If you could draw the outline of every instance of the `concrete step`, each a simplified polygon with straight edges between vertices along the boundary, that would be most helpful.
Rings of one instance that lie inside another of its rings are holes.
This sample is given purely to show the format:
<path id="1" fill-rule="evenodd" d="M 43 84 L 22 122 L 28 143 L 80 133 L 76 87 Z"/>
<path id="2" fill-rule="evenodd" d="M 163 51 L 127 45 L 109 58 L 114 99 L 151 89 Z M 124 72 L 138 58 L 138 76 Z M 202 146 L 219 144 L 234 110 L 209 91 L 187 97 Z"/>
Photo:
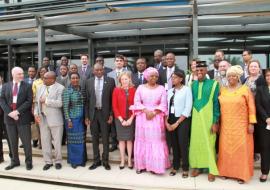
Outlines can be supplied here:
<path id="1" fill-rule="evenodd" d="M 23 162 L 25 156 L 20 156 L 21 162 L 21 166 L 20 166 L 8 171 L 3 169 L 9 164 L 9 159 L 7 154 L 5 154 L 5 162 L 0 165 L 0 179 L 4 177 L 18 180 L 31 181 L 42 183 L 63 185 L 73 187 L 78 187 L 94 189 L 123 189 L 170 190 L 212 190 L 252 190 L 256 189 L 261 190 L 269 190 L 270 183 L 270 179 L 265 183 L 260 183 L 258 179 L 260 175 L 260 171 L 256 169 L 254 173 L 254 176 L 250 182 L 242 185 L 238 184 L 235 180 L 222 180 L 221 178 L 217 177 L 215 182 L 208 182 L 206 173 L 194 178 L 190 177 L 185 179 L 182 178 L 180 172 L 175 176 L 169 176 L 169 170 L 163 175 L 155 175 L 148 172 L 140 174 L 136 174 L 135 169 L 131 170 L 127 168 L 120 170 L 117 164 L 112 163 L 110 172 L 101 167 L 99 167 L 95 170 L 88 170 L 88 168 L 92 162 L 87 162 L 86 167 L 79 167 L 76 169 L 71 168 L 66 162 L 63 162 L 63 166 L 61 170 L 57 170 L 53 167 L 46 171 L 41 170 L 44 165 L 42 157 L 33 157 L 33 164 L 34 168 L 30 171 L 27 171 Z"/>

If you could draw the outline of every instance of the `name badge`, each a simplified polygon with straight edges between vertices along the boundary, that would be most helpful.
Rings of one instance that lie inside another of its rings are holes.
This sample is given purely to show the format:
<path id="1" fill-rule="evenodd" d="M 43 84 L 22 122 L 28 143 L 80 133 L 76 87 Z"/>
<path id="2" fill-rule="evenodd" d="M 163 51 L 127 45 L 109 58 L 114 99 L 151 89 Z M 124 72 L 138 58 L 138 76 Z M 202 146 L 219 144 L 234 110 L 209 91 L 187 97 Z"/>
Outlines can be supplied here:
<path id="1" fill-rule="evenodd" d="M 17 101 L 17 96 L 13 96 L 13 103 L 15 103 L 16 105 Z"/>
<path id="2" fill-rule="evenodd" d="M 171 106 L 170 111 L 173 115 L 175 113 L 175 109 L 174 106 Z"/>

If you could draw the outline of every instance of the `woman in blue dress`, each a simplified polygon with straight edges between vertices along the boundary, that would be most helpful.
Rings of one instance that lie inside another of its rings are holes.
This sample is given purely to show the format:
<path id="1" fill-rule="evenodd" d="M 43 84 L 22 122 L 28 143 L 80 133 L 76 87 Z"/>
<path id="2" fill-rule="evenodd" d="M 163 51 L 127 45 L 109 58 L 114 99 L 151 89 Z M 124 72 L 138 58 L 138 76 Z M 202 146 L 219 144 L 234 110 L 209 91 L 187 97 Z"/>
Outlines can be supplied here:
<path id="1" fill-rule="evenodd" d="M 78 73 L 72 73 L 70 77 L 70 86 L 64 90 L 63 95 L 63 107 L 66 123 L 65 121 L 65 125 L 67 132 L 67 143 L 68 161 L 74 169 L 78 166 L 85 166 L 86 159 L 85 140 L 85 128 L 83 124 L 84 112 L 84 105 L 83 96 L 81 92 L 80 83 L 80 77 Z"/>

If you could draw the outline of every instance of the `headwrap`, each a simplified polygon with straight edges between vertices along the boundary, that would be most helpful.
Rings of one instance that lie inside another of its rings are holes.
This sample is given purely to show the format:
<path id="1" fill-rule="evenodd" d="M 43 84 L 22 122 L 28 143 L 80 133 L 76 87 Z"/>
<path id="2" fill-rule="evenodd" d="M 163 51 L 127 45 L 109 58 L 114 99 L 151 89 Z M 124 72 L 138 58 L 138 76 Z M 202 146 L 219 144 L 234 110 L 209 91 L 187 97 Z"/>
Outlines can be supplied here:
<path id="1" fill-rule="evenodd" d="M 154 74 L 157 74 L 155 75 L 159 76 L 159 74 L 158 70 L 153 67 L 150 67 L 146 69 L 143 73 L 144 78 L 148 81 L 149 77 Z"/>
<path id="2" fill-rule="evenodd" d="M 233 65 L 235 66 L 230 66 L 232 67 L 228 68 L 226 75 L 227 78 L 229 74 L 234 74 L 238 76 L 239 79 L 243 74 L 244 72 L 241 66 L 239 65 Z"/>

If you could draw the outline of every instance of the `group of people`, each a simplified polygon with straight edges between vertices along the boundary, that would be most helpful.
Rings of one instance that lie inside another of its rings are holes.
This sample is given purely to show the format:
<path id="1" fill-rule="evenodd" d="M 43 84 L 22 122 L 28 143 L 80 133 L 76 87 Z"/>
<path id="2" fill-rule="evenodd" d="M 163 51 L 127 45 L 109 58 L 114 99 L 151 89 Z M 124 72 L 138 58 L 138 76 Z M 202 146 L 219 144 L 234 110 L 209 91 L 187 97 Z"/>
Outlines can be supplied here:
<path id="1" fill-rule="evenodd" d="M 66 57 L 61 57 L 61 65 L 55 70 L 50 66 L 48 57 L 43 58 L 43 65 L 38 71 L 37 78 L 31 71 L 35 67 L 29 67 L 28 72 L 29 78 L 24 79 L 23 70 L 19 67 L 13 67 L 12 72 L 12 81 L 1 86 L 1 92 L 0 105 L 3 110 L 9 145 L 11 162 L 5 169 L 9 170 L 20 165 L 18 153 L 18 136 L 21 140 L 25 154 L 26 170 L 32 170 L 31 123 L 39 129 L 37 137 L 33 138 L 33 145 L 40 141 L 45 164 L 42 170 L 48 170 L 55 164 L 55 169 L 62 169 L 62 155 L 61 151 L 62 141 L 67 142 L 68 158 L 68 163 L 74 168 L 85 165 L 87 159 L 86 148 L 86 128 L 90 126 L 93 148 L 93 163 L 88 169 L 93 170 L 102 165 L 106 170 L 110 170 L 109 153 L 119 147 L 121 159 L 119 169 L 127 167 L 132 170 L 135 166 L 137 174 L 147 171 L 157 174 L 164 174 L 168 168 L 172 168 L 170 175 L 174 176 L 182 167 L 182 177 L 186 179 L 189 175 L 189 168 L 193 168 L 190 176 L 195 177 L 203 173 L 208 173 L 208 178 L 210 182 L 214 181 L 216 176 L 235 179 L 241 184 L 250 180 L 253 175 L 254 152 L 261 155 L 261 182 L 265 182 L 269 173 L 270 159 L 269 149 L 270 145 L 270 69 L 266 69 L 263 76 L 259 61 L 253 60 L 251 52 L 247 50 L 243 50 L 243 65 L 232 65 L 224 59 L 224 54 L 222 50 L 216 50 L 213 69 L 208 71 L 208 66 L 205 61 L 193 60 L 190 64 L 190 71 L 187 75 L 176 64 L 175 54 L 170 52 L 163 56 L 162 50 L 155 50 L 154 55 L 155 65 L 148 66 L 146 59 L 142 57 L 136 60 L 135 69 L 128 66 L 127 59 L 122 55 L 116 55 L 114 61 L 115 69 L 106 68 L 103 57 L 98 56 L 94 65 L 90 67 L 87 55 L 81 55 L 81 67 L 74 64 L 69 65 Z M 102 157 L 100 154 L 99 142 L 100 137 L 103 147 Z M 0 162 L 5 161 L 1 152 Z M 172 163 L 169 157 L 170 152 L 173 156 Z M 52 149 L 54 147 L 55 154 L 53 160 Z M 109 145 L 110 136 L 112 144 L 111 149 Z"/>

